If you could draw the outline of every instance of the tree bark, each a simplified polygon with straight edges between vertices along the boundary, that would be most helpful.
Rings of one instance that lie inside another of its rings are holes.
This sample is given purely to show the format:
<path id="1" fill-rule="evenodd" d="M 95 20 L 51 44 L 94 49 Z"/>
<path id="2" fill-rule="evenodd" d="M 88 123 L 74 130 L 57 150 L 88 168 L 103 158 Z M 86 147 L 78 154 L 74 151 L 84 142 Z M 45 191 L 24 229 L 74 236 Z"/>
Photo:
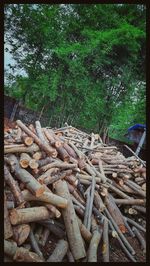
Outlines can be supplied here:
<path id="1" fill-rule="evenodd" d="M 60 240 L 59 240 L 56 246 L 54 251 L 53 252 L 47 260 L 47 262 L 61 262 L 62 260 L 66 254 L 68 249 L 68 245 L 67 241 L 66 241 L 62 239 Z"/>
<path id="2" fill-rule="evenodd" d="M 14 209 L 10 211 L 10 218 L 11 224 L 15 225 L 20 224 L 28 223 L 31 222 L 38 221 L 46 219 L 48 219 L 50 215 L 49 212 L 46 207 L 40 206 L 42 207 L 34 207 L 22 209 Z"/>
<path id="3" fill-rule="evenodd" d="M 42 201 L 47 203 L 52 204 L 56 206 L 61 208 L 65 208 L 67 207 L 67 203 L 68 203 L 66 199 L 57 195 L 56 195 L 51 192 L 51 193 L 46 191 L 40 196 L 38 198 L 31 194 L 28 190 L 24 190 L 23 192 L 22 190 L 22 194 L 25 200 L 26 198 L 26 201 Z"/>
<path id="4" fill-rule="evenodd" d="M 30 225 L 26 224 L 23 224 L 19 225 L 13 226 L 13 238 L 16 243 L 17 241 L 17 245 L 19 246 L 23 244 L 25 242 L 29 235 L 30 231 Z"/>
<path id="5" fill-rule="evenodd" d="M 75 260 L 77 260 L 86 256 L 85 250 L 79 227 L 75 212 L 73 205 L 68 188 L 66 182 L 67 181 L 63 181 L 59 180 L 60 181 L 57 181 L 55 186 L 56 192 L 59 196 L 66 198 L 68 200 L 68 204 L 66 208 L 67 209 L 62 210 L 62 214 L 63 216 L 67 234 L 68 239 L 70 248 Z"/>
<path id="6" fill-rule="evenodd" d="M 6 197 L 5 192 L 4 194 L 4 238 L 7 239 L 11 237 L 12 237 L 13 233 L 12 227 L 10 221 L 9 213 L 7 208 Z"/>

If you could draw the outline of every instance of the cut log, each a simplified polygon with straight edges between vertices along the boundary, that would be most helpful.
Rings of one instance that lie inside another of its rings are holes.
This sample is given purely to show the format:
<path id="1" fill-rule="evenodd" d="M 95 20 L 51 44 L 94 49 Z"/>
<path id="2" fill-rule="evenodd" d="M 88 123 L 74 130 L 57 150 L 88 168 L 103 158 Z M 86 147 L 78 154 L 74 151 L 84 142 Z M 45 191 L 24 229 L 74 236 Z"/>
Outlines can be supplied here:
<path id="1" fill-rule="evenodd" d="M 92 218 L 92 235 L 93 233 L 92 238 L 89 246 L 88 253 L 88 262 L 97 262 L 97 251 L 100 240 L 101 239 L 102 231 L 99 232 L 98 229 L 96 222 L 94 218 Z"/>
<path id="2" fill-rule="evenodd" d="M 77 159 L 77 156 L 75 152 L 70 146 L 70 145 L 65 142 L 63 146 L 65 150 L 66 150 L 69 155 L 75 159 Z"/>
<path id="3" fill-rule="evenodd" d="M 8 184 L 8 186 L 9 186 L 12 193 L 16 201 L 17 205 L 18 205 L 24 202 L 24 199 L 21 193 L 21 191 L 18 185 L 17 181 L 14 180 L 14 179 L 10 173 L 7 167 L 7 166 L 4 165 L 4 175 L 6 184 Z"/>
<path id="4" fill-rule="evenodd" d="M 12 237 L 13 233 L 12 227 L 10 221 L 9 215 L 7 207 L 6 196 L 4 192 L 4 238 L 7 239 L 11 237 Z"/>
<path id="5" fill-rule="evenodd" d="M 23 192 L 22 190 L 22 194 L 25 200 L 26 198 L 26 201 L 42 201 L 47 203 L 52 204 L 58 207 L 62 208 L 66 208 L 67 206 L 67 200 L 64 198 L 52 193 L 51 191 L 51 193 L 46 191 L 40 196 L 38 198 L 31 194 L 28 190 L 24 190 Z"/>
<path id="6" fill-rule="evenodd" d="M 56 245 L 55 249 L 48 259 L 47 258 L 47 262 L 61 262 L 66 254 L 68 249 L 68 245 L 67 241 L 66 241 L 62 239 L 61 241 L 60 239 Z"/>
<path id="7" fill-rule="evenodd" d="M 54 149 L 48 145 L 42 143 L 40 139 L 29 129 L 19 120 L 16 121 L 16 122 L 19 127 L 26 133 L 31 137 L 34 139 L 35 143 L 39 146 L 41 150 L 43 150 L 49 155 L 55 158 L 57 157 L 57 153 L 55 149 Z"/>
<path id="8" fill-rule="evenodd" d="M 62 210 L 62 214 L 63 216 L 67 234 L 68 239 L 70 248 L 75 260 L 77 260 L 86 256 L 85 250 L 79 227 L 75 212 L 73 205 L 68 188 L 66 182 L 67 181 L 63 181 L 59 180 L 60 181 L 57 181 L 55 186 L 56 192 L 59 196 L 63 197 L 68 200 L 68 204 L 66 208 L 67 209 Z"/>
<path id="9" fill-rule="evenodd" d="M 35 152 L 32 157 L 34 158 L 32 159 L 35 159 L 37 161 L 41 159 L 42 157 L 42 152 Z"/>
<path id="10" fill-rule="evenodd" d="M 13 241 L 10 241 L 4 240 L 4 253 L 10 257 L 13 257 L 15 254 L 18 247 L 17 248 L 17 243 Z"/>
<path id="11" fill-rule="evenodd" d="M 15 242 L 16 242 L 18 246 L 22 245 L 28 237 L 30 232 L 30 226 L 27 224 L 20 224 L 22 225 L 13 226 L 13 238 Z"/>
<path id="12" fill-rule="evenodd" d="M 85 241 L 90 242 L 91 238 L 92 238 L 92 234 L 91 233 L 84 225 L 79 217 L 77 215 L 77 218 L 80 230 L 82 236 Z"/>
<path id="13" fill-rule="evenodd" d="M 35 159 L 31 159 L 29 163 L 29 167 L 32 169 L 37 169 L 38 167 L 38 163 Z"/>
<path id="14" fill-rule="evenodd" d="M 22 247 L 21 247 L 17 249 L 15 254 L 13 258 L 13 260 L 22 262 L 44 262 L 44 260 L 39 257 L 36 253 L 32 252 L 31 252 L 28 250 Z"/>
<path id="15" fill-rule="evenodd" d="M 105 208 L 105 206 L 98 192 L 96 190 L 94 193 L 94 204 L 97 209 L 101 212 L 103 212 L 103 211 Z"/>
<path id="16" fill-rule="evenodd" d="M 34 143 L 30 146 L 28 147 L 20 147 L 6 148 L 4 146 L 4 154 L 8 154 L 19 153 L 31 153 L 31 154 L 37 151 L 39 151 L 39 146 Z"/>
<path id="17" fill-rule="evenodd" d="M 26 146 L 31 146 L 32 145 L 34 141 L 32 137 L 27 136 L 26 134 L 22 134 L 22 138 L 21 136 L 23 143 L 25 143 Z"/>
<path id="18" fill-rule="evenodd" d="M 21 167 L 23 168 L 27 168 L 29 165 L 29 163 L 32 158 L 26 153 L 21 153 L 20 157 L 20 161 L 19 162 Z"/>
<path id="19" fill-rule="evenodd" d="M 145 201 L 142 199 L 114 199 L 114 200 L 116 204 L 131 205 L 137 204 L 138 205 L 145 205 Z"/>
<path id="20" fill-rule="evenodd" d="M 103 234 L 103 244 L 102 248 L 103 260 L 105 262 L 109 262 L 109 243 L 108 228 L 108 221 L 105 217 L 104 221 Z"/>
<path id="21" fill-rule="evenodd" d="M 22 209 L 14 209 L 10 211 L 10 220 L 12 225 L 22 224 L 31 222 L 38 221 L 46 219 L 48 219 L 50 215 L 49 212 L 46 207 L 40 206 L 42 207 L 34 207 Z"/>

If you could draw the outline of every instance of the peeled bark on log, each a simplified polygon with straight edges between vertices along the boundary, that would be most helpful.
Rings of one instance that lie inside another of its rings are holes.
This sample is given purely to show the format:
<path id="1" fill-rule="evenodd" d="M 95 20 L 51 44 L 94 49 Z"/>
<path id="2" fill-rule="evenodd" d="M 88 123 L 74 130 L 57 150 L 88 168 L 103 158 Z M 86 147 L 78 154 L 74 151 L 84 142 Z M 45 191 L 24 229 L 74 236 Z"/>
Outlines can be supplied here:
<path id="1" fill-rule="evenodd" d="M 46 191 L 40 196 L 38 198 L 31 194 L 28 190 L 24 190 L 23 192 L 22 190 L 22 194 L 23 196 L 25 200 L 26 198 L 26 201 L 42 201 L 47 203 L 52 204 L 58 207 L 62 208 L 66 208 L 67 206 L 67 200 L 64 198 L 52 193 L 53 192 L 48 192 Z"/>
<path id="2" fill-rule="evenodd" d="M 9 213 L 8 212 L 6 200 L 6 196 L 4 192 L 4 238 L 7 239 L 11 237 L 12 237 L 13 233 L 12 227 L 10 221 Z"/>
<path id="3" fill-rule="evenodd" d="M 68 242 L 62 239 L 61 240 L 60 239 L 56 245 L 55 249 L 48 259 L 47 258 L 47 262 L 61 262 L 65 255 L 66 255 L 68 248 Z"/>
<path id="4" fill-rule="evenodd" d="M 16 153 L 31 153 L 31 154 L 37 151 L 39 151 L 39 146 L 34 143 L 30 146 L 28 147 L 21 147 L 7 148 L 4 147 L 4 154 L 8 154 L 9 152 L 9 154 Z"/>
<path id="5" fill-rule="evenodd" d="M 97 262 L 97 251 L 99 243 L 101 238 L 102 232 L 99 232 L 97 227 L 96 222 L 94 218 L 92 218 L 92 233 L 93 233 L 91 241 L 89 246 L 88 253 L 88 259 L 87 257 L 88 262 Z"/>
<path id="6" fill-rule="evenodd" d="M 56 182 L 56 187 L 55 185 L 56 193 L 60 196 L 65 198 L 68 200 L 68 204 L 66 208 L 67 209 L 62 210 L 62 214 L 63 216 L 67 234 L 68 239 L 70 248 L 75 260 L 77 260 L 86 256 L 85 250 L 79 227 L 75 212 L 73 205 L 68 188 L 66 182 L 60 180 Z"/>
<path id="7" fill-rule="evenodd" d="M 26 153 L 21 153 L 20 157 L 20 161 L 19 162 L 21 167 L 23 168 L 27 168 L 29 165 L 29 161 L 30 163 L 31 157 Z"/>
<path id="8" fill-rule="evenodd" d="M 135 234 L 141 245 L 141 248 L 145 254 L 146 252 L 146 243 L 143 237 L 137 228 L 133 226 L 132 229 Z"/>
<path id="9" fill-rule="evenodd" d="M 36 253 L 32 252 L 31 252 L 28 250 L 22 247 L 21 247 L 17 249 L 15 254 L 13 258 L 13 260 L 17 261 L 26 262 L 44 262 L 44 260 L 39 257 Z"/>
<path id="10" fill-rule="evenodd" d="M 38 221 L 46 219 L 48 219 L 50 215 L 49 212 L 46 207 L 40 206 L 42 207 L 34 207 L 22 209 L 14 209 L 10 211 L 10 218 L 11 224 L 15 225 L 20 224 L 28 223 L 31 222 Z"/>
<path id="11" fill-rule="evenodd" d="M 9 186 L 12 193 L 16 201 L 17 205 L 18 205 L 24 202 L 24 199 L 21 193 L 21 191 L 18 185 L 17 181 L 15 181 L 8 169 L 7 166 L 4 165 L 4 175 L 6 184 Z"/>
<path id="12" fill-rule="evenodd" d="M 108 228 L 108 221 L 105 217 L 104 222 L 103 226 L 104 224 L 103 231 L 103 244 L 102 248 L 103 260 L 105 262 L 109 262 L 109 243 Z"/>
<path id="13" fill-rule="evenodd" d="M 29 129 L 19 120 L 16 121 L 16 122 L 19 127 L 26 133 L 31 137 L 34 139 L 35 143 L 37 143 L 37 145 L 41 148 L 39 149 L 43 150 L 49 155 L 55 158 L 57 157 L 57 153 L 55 149 L 51 148 L 49 145 L 45 144 L 43 144 L 39 138 Z"/>
<path id="14" fill-rule="evenodd" d="M 134 204 L 141 205 L 145 205 L 145 201 L 142 199 L 114 199 L 115 203 L 117 204 L 134 205 Z"/>
<path id="15" fill-rule="evenodd" d="M 25 242 L 29 235 L 30 231 L 30 226 L 27 224 L 20 224 L 22 225 L 13 226 L 13 238 L 16 243 L 17 241 L 17 245 L 19 246 L 21 245 Z"/>

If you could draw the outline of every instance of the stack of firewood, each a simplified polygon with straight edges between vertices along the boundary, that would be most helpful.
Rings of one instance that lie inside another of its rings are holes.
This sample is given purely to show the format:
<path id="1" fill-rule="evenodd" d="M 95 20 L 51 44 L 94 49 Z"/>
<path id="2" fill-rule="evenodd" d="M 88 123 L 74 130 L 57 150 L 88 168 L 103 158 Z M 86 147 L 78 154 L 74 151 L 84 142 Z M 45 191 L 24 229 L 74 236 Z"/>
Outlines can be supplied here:
<path id="1" fill-rule="evenodd" d="M 47 128 L 42 128 L 40 122 L 36 120 L 35 125 L 29 125 L 28 127 L 18 120 L 14 128 L 7 128 L 4 133 L 4 241 L 4 245 L 5 261 L 44 262 L 76 261 L 89 262 L 96 262 L 98 258 L 98 253 L 102 253 L 102 258 L 104 262 L 110 262 L 109 256 L 110 248 L 109 242 L 111 238 L 116 238 L 120 244 L 120 246 L 130 261 L 137 261 L 136 256 L 136 252 L 128 241 L 127 237 L 137 238 L 144 254 L 146 252 L 145 235 L 146 230 L 144 225 L 139 224 L 135 220 L 136 215 L 141 214 L 144 220 L 146 209 L 146 163 L 136 156 L 126 158 L 118 151 L 117 147 L 104 144 L 98 134 L 88 134 L 71 126 L 57 129 Z M 51 234 L 56 236 L 57 242 L 53 252 L 45 255 L 42 251 L 46 244 L 51 238 Z M 101 243 L 103 248 L 98 248 Z"/>

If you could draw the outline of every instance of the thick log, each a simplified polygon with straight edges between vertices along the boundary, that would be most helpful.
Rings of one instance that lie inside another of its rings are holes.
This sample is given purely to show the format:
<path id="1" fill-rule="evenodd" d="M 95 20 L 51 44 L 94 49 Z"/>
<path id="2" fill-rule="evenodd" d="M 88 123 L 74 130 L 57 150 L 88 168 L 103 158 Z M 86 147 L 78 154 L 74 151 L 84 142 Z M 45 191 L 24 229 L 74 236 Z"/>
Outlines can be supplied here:
<path id="1" fill-rule="evenodd" d="M 15 225 L 20 224 L 28 223 L 31 222 L 38 221 L 46 219 L 48 219 L 50 215 L 49 212 L 46 207 L 40 206 L 42 207 L 34 207 L 22 209 L 14 209 L 10 211 L 10 218 L 11 224 Z"/>
<path id="2" fill-rule="evenodd" d="M 13 238 L 15 242 L 16 242 L 18 246 L 22 245 L 26 240 L 28 238 L 30 231 L 30 225 L 26 224 L 20 224 L 22 225 L 13 226 Z"/>
<path id="3" fill-rule="evenodd" d="M 27 168 L 29 165 L 30 160 L 33 159 L 28 155 L 30 154 L 25 153 L 21 153 L 20 157 L 20 161 L 19 162 L 21 167 L 23 168 Z"/>
<path id="4" fill-rule="evenodd" d="M 75 212 L 73 205 L 68 188 L 66 182 L 67 181 L 63 181 L 59 180 L 60 181 L 57 181 L 55 186 L 56 192 L 59 196 L 66 198 L 68 200 L 68 204 L 66 208 L 62 210 L 62 214 L 63 216 L 67 234 L 68 239 L 70 248 L 75 260 L 77 260 L 86 256 L 85 250 L 79 227 Z"/>
<path id="5" fill-rule="evenodd" d="M 105 199 L 105 200 L 108 210 L 116 223 L 120 229 L 122 233 L 125 233 L 126 232 L 126 228 L 125 226 L 123 217 L 119 209 L 115 203 L 114 199 L 109 193 L 108 195 Z"/>
<path id="6" fill-rule="evenodd" d="M 47 258 L 47 262 L 61 262 L 66 254 L 68 249 L 68 242 L 62 239 L 61 240 L 60 239 L 56 245 L 55 249 L 48 259 Z"/>
<path id="7" fill-rule="evenodd" d="M 12 162 L 14 170 L 16 176 L 21 182 L 25 184 L 28 189 L 35 195 L 36 195 L 36 197 L 40 196 L 42 193 L 43 195 L 44 189 L 45 191 L 44 186 L 41 185 L 29 172 L 24 169 L 20 168 L 19 165 L 18 161 L 16 157 L 16 156 L 12 155 L 14 156 L 11 156 L 12 160 Z"/>
<path id="8" fill-rule="evenodd" d="M 109 243 L 108 228 L 108 221 L 105 217 L 103 227 L 103 244 L 102 248 L 103 260 L 105 262 L 109 262 Z"/>
<path id="9" fill-rule="evenodd" d="M 21 137 L 23 142 L 26 146 L 31 146 L 33 143 L 34 142 L 33 138 L 28 136 L 29 135 L 24 134 L 23 133 Z"/>
<path id="10" fill-rule="evenodd" d="M 31 252 L 28 250 L 22 247 L 21 247 L 17 249 L 15 254 L 13 258 L 13 260 L 22 262 L 44 262 L 44 260 L 39 257 L 36 253 L 32 252 Z"/>
<path id="11" fill-rule="evenodd" d="M 4 146 L 4 154 L 8 154 L 19 153 L 31 153 L 31 154 L 37 151 L 39 151 L 39 146 L 34 143 L 30 146 L 28 147 L 20 147 L 6 148 Z"/>
<path id="12" fill-rule="evenodd" d="M 41 167 L 48 164 L 53 162 L 54 160 L 54 158 L 48 157 L 44 158 L 46 159 L 42 159 L 38 161 L 39 167 Z"/>
<path id="13" fill-rule="evenodd" d="M 7 239 L 11 237 L 12 237 L 13 233 L 12 227 L 10 221 L 9 215 L 7 207 L 6 196 L 4 192 L 4 238 Z"/>
<path id="14" fill-rule="evenodd" d="M 7 166 L 4 165 L 4 175 L 6 184 L 9 186 L 12 193 L 16 201 L 17 205 L 18 205 L 24 202 L 24 199 L 21 193 L 21 191 L 18 185 L 17 180 L 16 182 L 10 173 L 7 167 Z"/>
<path id="15" fill-rule="evenodd" d="M 92 239 L 91 239 L 88 251 L 88 262 L 97 262 L 97 251 L 100 240 L 101 239 L 102 231 L 99 232 L 98 229 L 96 222 L 94 218 L 92 218 Z"/>
<path id="16" fill-rule="evenodd" d="M 139 241 L 141 245 L 141 248 L 145 254 L 146 252 L 146 244 L 145 240 L 137 228 L 133 226 L 132 229 L 134 233 Z"/>
<path id="17" fill-rule="evenodd" d="M 48 191 L 48 192 L 46 191 L 40 196 L 38 198 L 31 194 L 28 190 L 24 190 L 23 192 L 22 190 L 22 194 L 25 200 L 28 201 L 42 201 L 47 203 L 52 204 L 58 207 L 62 208 L 66 208 L 67 206 L 67 200 L 64 198 L 54 194 L 53 193 Z"/>
<path id="18" fill-rule="evenodd" d="M 43 144 L 39 138 L 29 129 L 19 120 L 16 121 L 16 122 L 19 127 L 26 133 L 31 137 L 34 139 L 35 143 L 39 146 L 41 150 L 43 150 L 49 155 L 55 158 L 57 157 L 57 153 L 55 149 L 54 149 L 48 145 L 47 144 Z"/>

